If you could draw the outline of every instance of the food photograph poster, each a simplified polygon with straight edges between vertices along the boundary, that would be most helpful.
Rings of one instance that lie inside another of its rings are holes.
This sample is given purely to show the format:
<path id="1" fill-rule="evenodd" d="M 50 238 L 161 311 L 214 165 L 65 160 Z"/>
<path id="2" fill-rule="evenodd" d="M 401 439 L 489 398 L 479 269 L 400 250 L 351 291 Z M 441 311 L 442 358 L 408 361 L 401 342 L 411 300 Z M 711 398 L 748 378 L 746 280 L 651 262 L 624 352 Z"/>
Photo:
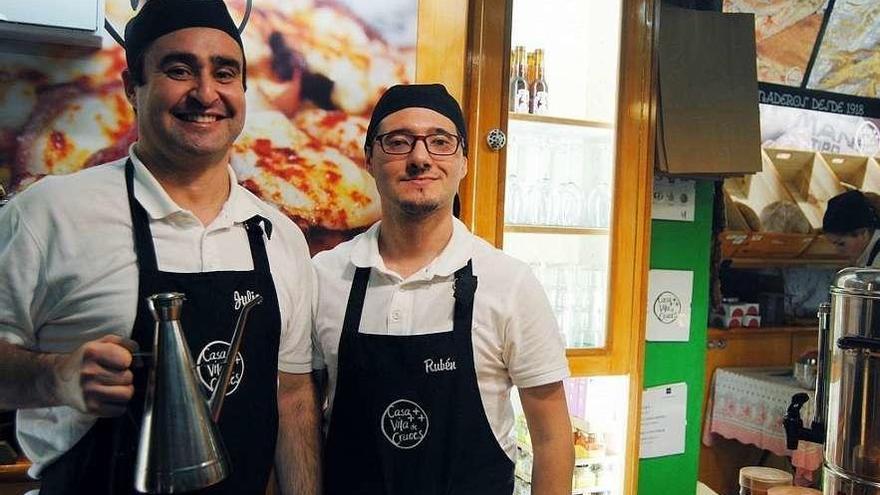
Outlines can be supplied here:
<path id="1" fill-rule="evenodd" d="M 279 208 L 303 229 L 313 253 L 329 248 L 360 233 L 379 218 L 379 199 L 372 179 L 365 169 L 363 145 L 370 114 L 382 91 L 395 84 L 414 82 L 418 0 L 254 0 L 246 16 L 247 0 L 225 0 L 236 22 L 247 19 L 242 35 L 247 61 L 247 117 L 244 129 L 234 147 L 231 162 L 240 184 Z M 15 193 L 47 175 L 69 173 L 123 157 L 138 136 L 133 113 L 125 97 L 120 75 L 126 64 L 122 47 L 105 31 L 101 49 L 78 56 L 44 49 L 37 53 L 17 54 L 0 51 L 0 158 L 0 183 Z M 106 0 L 106 19 L 120 34 L 135 11 L 130 0 Z"/>
<path id="2" fill-rule="evenodd" d="M 876 49 L 880 42 L 880 0 L 723 0 L 723 12 L 754 14 L 762 146 L 766 148 L 779 148 L 880 157 L 880 106 L 876 103 L 880 95 L 880 55 Z"/>
<path id="3" fill-rule="evenodd" d="M 804 87 L 809 89 L 870 98 L 880 97 L 880 59 L 875 48 L 880 40 L 880 3 L 875 0 L 762 0 L 723 0 L 723 11 L 734 13 L 754 13 L 756 20 L 756 39 L 758 63 L 758 77 L 761 82 Z"/>

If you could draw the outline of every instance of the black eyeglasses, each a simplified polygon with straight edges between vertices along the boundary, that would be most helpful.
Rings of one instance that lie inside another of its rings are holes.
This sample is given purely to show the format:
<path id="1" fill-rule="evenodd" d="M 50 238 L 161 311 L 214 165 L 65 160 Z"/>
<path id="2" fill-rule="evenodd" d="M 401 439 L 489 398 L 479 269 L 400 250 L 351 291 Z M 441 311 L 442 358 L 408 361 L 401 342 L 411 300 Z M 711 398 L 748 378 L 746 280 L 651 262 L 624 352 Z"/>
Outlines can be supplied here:
<path id="1" fill-rule="evenodd" d="M 376 136 L 376 139 L 385 153 L 392 155 L 405 155 L 411 153 L 416 144 L 419 140 L 423 141 L 428 152 L 433 155 L 446 156 L 452 155 L 456 153 L 461 143 L 460 136 L 443 133 L 438 133 L 426 135 L 415 135 L 398 131 L 394 131 Z"/>

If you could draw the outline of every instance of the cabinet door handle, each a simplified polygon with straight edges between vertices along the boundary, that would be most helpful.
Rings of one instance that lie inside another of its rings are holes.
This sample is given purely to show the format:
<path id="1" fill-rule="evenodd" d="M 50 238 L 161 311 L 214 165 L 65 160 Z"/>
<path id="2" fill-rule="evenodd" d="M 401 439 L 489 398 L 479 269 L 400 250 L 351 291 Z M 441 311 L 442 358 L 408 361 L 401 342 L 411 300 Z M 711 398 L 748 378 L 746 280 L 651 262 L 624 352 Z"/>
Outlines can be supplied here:
<path id="1" fill-rule="evenodd" d="M 487 133 L 486 140 L 488 147 L 494 151 L 499 151 L 505 146 L 506 142 L 506 135 L 501 129 L 497 128 L 493 128 Z"/>
<path id="2" fill-rule="evenodd" d="M 725 349 L 727 346 L 727 341 L 724 339 L 715 339 L 707 341 L 707 349 Z"/>

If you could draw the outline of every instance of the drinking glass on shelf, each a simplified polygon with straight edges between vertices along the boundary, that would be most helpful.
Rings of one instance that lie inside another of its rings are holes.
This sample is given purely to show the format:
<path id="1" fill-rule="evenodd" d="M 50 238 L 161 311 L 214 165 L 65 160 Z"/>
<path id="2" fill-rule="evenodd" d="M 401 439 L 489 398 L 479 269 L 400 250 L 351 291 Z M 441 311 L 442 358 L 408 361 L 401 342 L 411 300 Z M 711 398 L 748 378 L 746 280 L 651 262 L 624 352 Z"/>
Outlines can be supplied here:
<path id="1" fill-rule="evenodd" d="M 520 184 L 520 179 L 516 173 L 512 173 L 506 178 L 505 197 L 505 210 L 504 212 L 505 222 L 514 224 L 522 222 L 523 208 L 523 189 Z"/>
<path id="2" fill-rule="evenodd" d="M 521 152 L 519 138 L 515 133 L 511 133 L 508 143 L 507 154 L 507 168 L 508 172 L 505 184 L 505 193 L 504 216 L 506 223 L 520 223 L 522 212 L 523 190 L 519 173 L 519 167 L 520 163 L 519 156 Z"/>
<path id="3" fill-rule="evenodd" d="M 549 213 L 553 207 L 552 194 L 552 183 L 547 170 L 539 180 L 529 185 L 526 191 L 523 202 L 524 218 L 523 223 L 534 225 L 542 225 L 548 223 L 550 217 Z"/>
<path id="4" fill-rule="evenodd" d="M 583 192 L 573 179 L 574 168 L 579 165 L 573 161 L 573 145 L 569 142 L 559 143 L 559 150 L 554 156 L 554 167 L 561 180 L 553 197 L 557 199 L 554 214 L 554 224 L 564 226 L 575 226 L 580 224 L 583 216 Z"/>
<path id="5" fill-rule="evenodd" d="M 558 196 L 559 198 L 559 204 L 558 208 L 559 214 L 558 219 L 559 225 L 568 226 L 580 226 L 583 222 L 583 192 L 577 184 L 570 180 L 561 184 Z"/>
<path id="6" fill-rule="evenodd" d="M 597 185 L 591 190 L 587 200 L 586 213 L 590 226 L 600 228 L 606 228 L 610 226 L 611 208 L 611 197 L 610 188 L 608 184 L 604 182 Z"/>

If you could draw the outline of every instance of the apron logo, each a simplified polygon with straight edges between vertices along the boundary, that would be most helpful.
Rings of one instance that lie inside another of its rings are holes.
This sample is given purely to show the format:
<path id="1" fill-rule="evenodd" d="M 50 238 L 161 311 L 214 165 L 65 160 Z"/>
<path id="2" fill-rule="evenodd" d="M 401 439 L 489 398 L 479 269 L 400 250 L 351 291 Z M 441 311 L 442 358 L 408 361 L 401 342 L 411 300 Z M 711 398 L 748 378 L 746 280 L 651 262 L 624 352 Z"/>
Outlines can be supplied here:
<path id="1" fill-rule="evenodd" d="M 234 310 L 239 310 L 245 305 L 257 298 L 258 294 L 250 290 L 245 291 L 244 295 L 241 294 L 236 290 L 233 295 L 234 303 Z"/>
<path id="2" fill-rule="evenodd" d="M 216 387 L 217 383 L 220 379 L 220 375 L 228 353 L 230 344 L 222 341 L 213 341 L 205 346 L 200 353 L 197 360 L 197 373 L 201 382 L 209 391 L 213 392 Z M 241 353 L 238 352 L 233 366 L 233 370 L 226 396 L 230 395 L 236 391 L 243 377 L 244 371 L 244 362 Z"/>
<path id="3" fill-rule="evenodd" d="M 402 399 L 393 402 L 386 408 L 381 421 L 381 429 L 386 439 L 394 446 L 401 449 L 411 449 L 419 445 L 427 435 L 429 427 L 428 416 L 422 408 L 414 402 Z"/>
<path id="4" fill-rule="evenodd" d="M 431 358 L 424 360 L 426 374 L 441 372 L 446 371 L 451 371 L 456 370 L 456 362 L 451 358 L 441 358 L 437 363 Z"/>

